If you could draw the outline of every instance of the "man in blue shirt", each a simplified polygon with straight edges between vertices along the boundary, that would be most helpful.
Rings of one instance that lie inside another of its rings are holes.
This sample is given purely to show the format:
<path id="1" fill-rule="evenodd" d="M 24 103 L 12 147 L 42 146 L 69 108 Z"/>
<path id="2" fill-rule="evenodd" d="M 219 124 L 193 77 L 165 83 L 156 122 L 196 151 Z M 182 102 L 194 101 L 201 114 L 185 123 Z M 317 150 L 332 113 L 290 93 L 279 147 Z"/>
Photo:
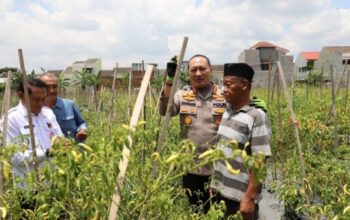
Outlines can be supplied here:
<path id="1" fill-rule="evenodd" d="M 86 123 L 80 112 L 78 108 L 72 100 L 66 99 L 61 98 L 57 96 L 58 92 L 58 78 L 53 74 L 49 73 L 41 76 L 40 79 L 47 84 L 48 88 L 48 94 L 45 100 L 45 104 L 52 109 L 60 126 L 63 133 L 66 137 L 71 137 L 80 142 L 84 141 L 87 136 L 87 128 Z"/>

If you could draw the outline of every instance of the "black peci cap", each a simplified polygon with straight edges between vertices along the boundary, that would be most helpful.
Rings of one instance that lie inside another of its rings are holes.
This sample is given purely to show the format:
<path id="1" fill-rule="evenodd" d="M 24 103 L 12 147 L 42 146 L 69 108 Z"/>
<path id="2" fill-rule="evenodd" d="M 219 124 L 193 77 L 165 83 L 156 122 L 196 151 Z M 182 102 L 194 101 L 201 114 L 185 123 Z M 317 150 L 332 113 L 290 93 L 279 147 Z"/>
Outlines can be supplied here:
<path id="1" fill-rule="evenodd" d="M 248 64 L 244 63 L 228 63 L 224 64 L 224 76 L 235 76 L 244 78 L 251 82 L 253 82 L 252 81 L 254 74 L 254 70 Z"/>

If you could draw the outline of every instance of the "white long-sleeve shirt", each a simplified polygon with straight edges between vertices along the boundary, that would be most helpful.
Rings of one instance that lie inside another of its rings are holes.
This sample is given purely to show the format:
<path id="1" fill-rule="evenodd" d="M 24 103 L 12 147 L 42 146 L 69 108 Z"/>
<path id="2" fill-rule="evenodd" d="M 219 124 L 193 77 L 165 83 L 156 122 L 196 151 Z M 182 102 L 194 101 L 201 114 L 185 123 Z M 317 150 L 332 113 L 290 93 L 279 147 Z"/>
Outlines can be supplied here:
<path id="1" fill-rule="evenodd" d="M 33 157 L 33 152 L 31 144 L 30 134 L 27 110 L 25 106 L 20 102 L 17 106 L 9 110 L 8 117 L 7 142 L 7 146 L 13 143 L 19 145 L 23 145 L 23 150 L 17 152 L 12 156 L 11 161 L 13 174 L 23 178 L 25 173 L 34 168 Z M 63 136 L 62 132 L 56 120 L 56 118 L 52 110 L 47 107 L 43 107 L 40 112 L 36 115 L 32 114 L 33 127 L 36 148 L 35 148 L 38 160 L 39 167 L 46 158 L 46 150 L 51 147 L 51 138 L 54 136 Z M 2 124 L 0 129 L 3 129 Z"/>

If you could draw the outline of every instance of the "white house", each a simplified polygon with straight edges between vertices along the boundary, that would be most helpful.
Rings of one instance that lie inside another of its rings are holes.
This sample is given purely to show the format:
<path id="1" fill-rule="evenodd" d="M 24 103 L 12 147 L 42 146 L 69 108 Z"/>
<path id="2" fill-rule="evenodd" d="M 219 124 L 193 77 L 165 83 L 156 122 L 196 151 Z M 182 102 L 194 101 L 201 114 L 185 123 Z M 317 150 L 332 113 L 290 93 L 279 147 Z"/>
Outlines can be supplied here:
<path id="1" fill-rule="evenodd" d="M 295 62 L 296 72 L 296 80 L 306 80 L 311 70 L 314 69 L 315 61 L 317 61 L 319 57 L 320 53 L 321 52 L 311 51 L 303 51 L 305 52 L 300 52 L 296 58 Z"/>

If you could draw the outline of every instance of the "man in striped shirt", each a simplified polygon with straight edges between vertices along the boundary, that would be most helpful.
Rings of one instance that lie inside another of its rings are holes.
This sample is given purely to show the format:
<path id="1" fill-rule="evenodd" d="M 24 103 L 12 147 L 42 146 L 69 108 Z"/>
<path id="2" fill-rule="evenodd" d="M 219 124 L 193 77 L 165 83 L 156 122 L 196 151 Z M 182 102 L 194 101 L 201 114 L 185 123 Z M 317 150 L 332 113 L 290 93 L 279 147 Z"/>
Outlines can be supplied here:
<path id="1" fill-rule="evenodd" d="M 238 148 L 243 149 L 248 142 L 250 144 L 245 148 L 248 155 L 256 154 L 271 155 L 269 142 L 271 133 L 269 121 L 264 111 L 254 106 L 250 99 L 250 92 L 254 71 L 249 65 L 242 63 L 236 63 L 234 64 L 225 64 L 224 69 L 224 88 L 223 92 L 229 106 L 224 113 L 218 130 L 219 140 L 217 147 L 223 151 L 226 157 L 226 161 L 219 161 L 215 162 L 213 167 L 214 171 L 211 182 L 211 187 L 216 194 L 214 199 L 218 201 L 223 200 L 226 205 L 226 210 L 225 217 L 234 214 L 239 210 L 245 219 L 258 219 L 258 210 L 259 192 L 262 186 L 255 180 L 253 171 L 244 169 L 242 156 L 232 157 L 233 148 L 227 143 L 233 140 L 238 141 Z M 234 175 L 235 169 L 238 174 Z"/>

